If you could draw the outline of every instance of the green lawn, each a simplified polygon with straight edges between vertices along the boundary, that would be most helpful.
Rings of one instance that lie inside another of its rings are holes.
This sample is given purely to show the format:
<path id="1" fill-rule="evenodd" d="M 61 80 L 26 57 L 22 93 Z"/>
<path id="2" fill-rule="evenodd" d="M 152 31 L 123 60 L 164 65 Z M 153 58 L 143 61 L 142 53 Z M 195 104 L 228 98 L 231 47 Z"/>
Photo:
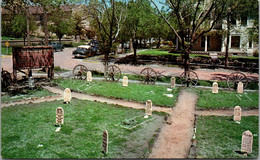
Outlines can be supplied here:
<path id="1" fill-rule="evenodd" d="M 9 95 L 11 94 L 8 94 L 1 96 L 1 101 L 2 103 L 18 101 L 19 100 L 32 98 L 39 97 L 43 97 L 56 95 L 53 93 L 51 93 L 46 90 L 39 88 L 37 88 L 33 90 L 29 90 L 29 89 L 24 91 L 24 93 L 20 93 Z"/>
<path id="2" fill-rule="evenodd" d="M 129 83 L 128 87 L 124 87 L 122 86 L 122 82 L 114 82 L 98 81 L 94 81 L 90 83 L 85 80 L 63 79 L 57 79 L 53 81 L 53 82 L 64 88 L 69 88 L 72 90 L 79 91 L 88 94 L 93 94 L 107 97 L 120 98 L 127 100 L 132 100 L 144 103 L 148 100 L 151 99 L 154 105 L 166 106 L 173 107 L 177 99 L 177 97 L 179 93 L 179 88 L 176 88 L 171 91 L 173 92 L 168 92 L 166 86 L 158 85 L 149 85 L 133 83 Z M 164 95 L 162 94 L 173 94 L 173 97 L 171 98 Z"/>
<path id="3" fill-rule="evenodd" d="M 151 50 L 148 50 L 137 53 L 139 55 L 145 55 L 158 56 L 173 55 L 175 54 L 170 53 L 167 51 L 162 51 L 154 49 L 149 49 Z"/>
<path id="4" fill-rule="evenodd" d="M 197 104 L 197 108 L 202 109 L 213 109 L 228 108 L 232 108 L 236 106 L 240 106 L 243 108 L 258 108 L 259 93 L 257 92 L 244 92 L 243 94 L 239 94 L 234 91 L 233 92 L 229 91 L 223 91 L 219 90 L 219 93 L 215 94 L 212 93 L 212 90 L 200 89 L 196 89 L 196 91 L 199 96 Z"/>
<path id="5" fill-rule="evenodd" d="M 238 124 L 233 121 L 233 117 L 227 117 L 205 116 L 206 117 L 200 116 L 198 119 L 196 136 L 197 140 L 197 153 L 199 157 L 208 158 L 226 159 L 227 158 L 243 158 L 247 159 L 258 158 L 258 140 L 259 136 L 258 127 L 258 117 L 254 116 L 246 117 L 242 117 L 241 124 Z M 241 151 L 242 133 L 247 130 L 250 130 L 254 136 L 253 137 L 253 152 L 246 157 L 242 154 L 235 151 Z"/>
<path id="6" fill-rule="evenodd" d="M 1 55 L 12 55 L 12 47 L 8 47 L 8 50 L 7 47 L 1 46 Z"/>
<path id="7" fill-rule="evenodd" d="M 144 110 L 139 110 L 101 103 L 72 99 L 71 104 L 63 104 L 63 101 L 46 102 L 38 104 L 30 104 L 1 108 L 1 118 L 1 141 L 2 157 L 5 159 L 21 159 L 26 158 L 35 159 L 39 158 L 48 159 L 46 158 L 58 159 L 71 158 L 69 159 L 98 158 L 145 158 L 150 150 L 151 145 L 159 131 L 163 121 L 163 113 L 158 114 L 154 113 L 152 117 L 154 119 L 141 125 L 131 130 L 129 130 L 116 125 L 120 123 L 137 116 L 144 116 Z M 64 108 L 64 124 L 62 127 L 60 132 L 55 132 L 56 128 L 55 126 L 56 108 L 60 106 Z M 105 128 L 109 134 L 109 142 L 108 153 L 106 156 L 101 152 L 102 148 L 102 135 Z"/>

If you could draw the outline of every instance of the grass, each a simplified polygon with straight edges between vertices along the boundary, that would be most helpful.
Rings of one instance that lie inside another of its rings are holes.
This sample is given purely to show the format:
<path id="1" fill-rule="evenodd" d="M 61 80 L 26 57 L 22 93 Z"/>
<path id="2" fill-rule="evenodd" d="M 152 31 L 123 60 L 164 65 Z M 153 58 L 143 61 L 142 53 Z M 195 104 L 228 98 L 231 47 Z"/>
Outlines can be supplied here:
<path id="1" fill-rule="evenodd" d="M 220 91 L 219 89 L 219 93 L 215 94 L 212 93 L 212 90 L 200 89 L 196 89 L 196 91 L 199 96 L 197 104 L 197 108 L 202 109 L 213 109 L 228 108 L 232 108 L 236 106 L 240 106 L 243 108 L 258 108 L 259 102 L 258 104 L 259 98 L 259 93 L 257 92 L 244 92 L 243 94 L 239 94 L 234 91 L 233 92 L 229 91 Z"/>
<path id="2" fill-rule="evenodd" d="M 147 156 L 147 152 L 149 152 L 149 144 L 154 138 L 161 126 L 163 121 L 163 116 L 155 114 L 153 114 L 154 120 L 146 123 L 131 130 L 125 129 L 116 125 L 124 120 L 144 114 L 144 110 L 139 110 L 101 103 L 72 99 L 71 104 L 62 104 L 63 101 L 46 102 L 37 104 L 29 104 L 9 107 L 1 109 L 1 130 L 2 128 L 1 141 L 2 157 L 5 159 L 21 159 L 26 158 L 35 159 L 39 158 L 44 159 L 59 159 L 112 158 L 143 158 Z M 56 107 L 62 106 L 64 110 L 64 125 L 62 125 L 60 132 L 55 132 L 55 115 Z M 109 134 L 109 141 L 108 154 L 105 155 L 101 152 L 102 148 L 102 135 L 105 128 Z"/>
<path id="3" fill-rule="evenodd" d="M 1 36 L 2 40 L 22 40 L 22 38 L 18 38 L 10 37 L 2 36 L 2 38 Z"/>
<path id="4" fill-rule="evenodd" d="M 17 93 L 10 95 L 12 94 L 8 94 L 1 96 L 1 101 L 2 103 L 13 102 L 18 101 L 24 99 L 28 99 L 38 97 L 43 97 L 56 95 L 54 93 L 50 93 L 49 91 L 39 88 L 37 88 L 33 90 L 29 90 L 29 89 L 24 91 L 24 93 Z"/>
<path id="5" fill-rule="evenodd" d="M 207 86 L 212 87 L 212 84 L 215 82 L 211 80 L 198 80 L 197 86 Z M 257 90 L 259 89 L 258 84 L 258 82 L 254 81 L 250 81 L 252 82 L 249 82 L 246 88 L 246 89 Z M 162 77 L 157 77 L 157 82 L 170 83 L 171 79 L 171 76 L 166 76 Z M 139 76 L 134 74 L 122 74 L 121 77 L 126 76 L 127 76 L 129 80 L 138 80 L 139 82 Z M 98 72 L 100 71 L 92 71 L 92 75 L 95 77 L 104 77 L 104 73 Z M 226 81 L 218 81 L 218 86 L 222 88 L 228 88 Z M 176 80 L 176 84 L 181 84 L 180 79 L 178 76 L 175 76 Z"/>
<path id="6" fill-rule="evenodd" d="M 72 90 L 79 91 L 83 93 L 90 94 L 98 95 L 107 97 L 118 98 L 128 100 L 132 100 L 144 103 L 148 100 L 152 100 L 153 104 L 156 105 L 172 107 L 175 103 L 177 99 L 177 97 L 179 93 L 179 88 L 173 89 L 172 92 L 168 92 L 166 86 L 158 85 L 149 85 L 133 83 L 129 83 L 128 87 L 123 87 L 121 82 L 114 82 L 98 81 L 94 81 L 90 83 L 86 81 L 82 80 L 66 79 L 57 79 L 53 81 L 53 82 L 57 84 L 63 88 L 69 88 Z M 162 95 L 164 94 L 173 94 L 173 98 L 169 98 L 169 97 Z"/>
<path id="7" fill-rule="evenodd" d="M 59 66 L 55 66 L 54 69 L 55 74 L 57 72 L 61 72 L 70 71 L 68 69 L 64 69 Z"/>
<path id="8" fill-rule="evenodd" d="M 1 46 L 1 55 L 12 55 L 12 47 L 8 47 L 8 49 L 7 51 L 7 47 L 3 46 Z"/>
<path id="9" fill-rule="evenodd" d="M 241 158 L 250 159 L 258 157 L 258 128 L 258 116 L 242 117 L 240 125 L 234 122 L 232 117 L 224 117 L 208 116 L 202 117 L 201 115 L 198 119 L 197 127 L 196 131 L 197 145 L 198 156 L 205 158 L 215 158 L 219 159 L 230 158 Z M 241 150 L 242 134 L 245 130 L 250 130 L 254 136 L 253 137 L 253 152 L 246 157 L 242 154 L 235 152 Z"/>
<path id="10" fill-rule="evenodd" d="M 151 50 L 147 50 L 142 52 L 136 53 L 139 55 L 144 55 L 159 56 L 172 55 L 174 54 L 167 52 L 169 51 L 162 51 L 154 49 L 149 49 Z"/>
<path id="11" fill-rule="evenodd" d="M 163 56 L 170 55 L 179 57 L 182 55 L 179 53 L 169 53 L 169 51 L 168 50 L 154 49 L 150 49 L 142 52 L 139 52 L 138 55 L 144 55 L 159 56 Z M 258 60 L 259 58 L 260 57 L 248 56 L 229 56 L 229 59 L 236 60 L 244 61 L 247 60 Z M 210 58 L 210 56 L 208 55 L 194 54 L 190 54 L 191 59 L 193 57 Z M 219 59 L 224 59 L 225 57 L 223 56 L 219 56 Z"/>

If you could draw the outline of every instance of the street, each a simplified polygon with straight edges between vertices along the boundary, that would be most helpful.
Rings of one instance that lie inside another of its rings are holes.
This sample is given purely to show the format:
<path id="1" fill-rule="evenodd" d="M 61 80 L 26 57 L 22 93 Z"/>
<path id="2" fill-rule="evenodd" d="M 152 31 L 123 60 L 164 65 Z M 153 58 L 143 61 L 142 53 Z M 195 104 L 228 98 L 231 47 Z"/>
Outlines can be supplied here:
<path id="1" fill-rule="evenodd" d="M 63 69 L 73 70 L 73 69 L 76 65 L 81 64 L 86 66 L 88 70 L 94 70 L 104 72 L 104 66 L 102 62 L 96 60 L 92 60 L 82 61 L 85 59 L 80 59 L 76 58 L 76 60 L 72 55 L 72 51 L 76 49 L 77 48 L 66 48 L 62 51 L 56 52 L 54 54 L 54 66 L 59 66 Z M 140 73 L 143 68 L 149 67 L 153 68 L 157 72 L 161 73 L 166 76 L 180 76 L 184 69 L 175 67 L 171 67 L 155 64 L 151 65 L 142 65 L 138 66 L 128 65 L 118 65 L 121 70 L 122 73 Z M 219 69 L 198 69 L 194 71 L 198 74 L 199 79 L 204 80 L 226 80 L 227 76 L 233 72 L 235 72 L 233 70 Z M 11 73 L 13 72 L 12 65 L 12 56 L 1 56 L 1 68 Z M 250 79 L 258 80 L 258 74 L 256 73 L 248 73 L 242 72 Z M 120 55 L 121 58 L 125 55 Z"/>

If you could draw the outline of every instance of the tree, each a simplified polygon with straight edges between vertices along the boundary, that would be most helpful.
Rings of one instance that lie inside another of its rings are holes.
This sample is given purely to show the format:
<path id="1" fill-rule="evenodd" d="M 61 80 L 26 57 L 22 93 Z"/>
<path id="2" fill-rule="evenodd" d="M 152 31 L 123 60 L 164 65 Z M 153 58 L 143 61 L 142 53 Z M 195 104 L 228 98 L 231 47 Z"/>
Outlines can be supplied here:
<path id="1" fill-rule="evenodd" d="M 31 0 L 31 3 L 36 6 L 42 7 L 44 16 L 43 17 L 43 22 L 44 36 L 45 34 L 44 38 L 45 40 L 44 42 L 46 46 L 49 44 L 48 37 L 49 37 L 48 22 L 48 13 L 52 13 L 52 12 L 55 8 L 59 8 L 62 4 L 66 4 L 66 0 Z"/>
<path id="2" fill-rule="evenodd" d="M 31 5 L 31 1 L 29 0 L 3 0 L 3 6 L 7 9 L 13 12 L 13 14 L 18 15 L 24 15 L 26 19 L 21 23 L 26 22 L 27 41 L 27 45 L 30 45 L 30 35 L 32 31 L 30 31 L 30 28 L 32 28 L 31 24 L 33 24 L 35 23 L 32 23 L 32 19 L 30 18 L 29 9 L 29 5 Z M 16 17 L 18 21 L 21 17 Z M 19 28 L 15 29 L 18 30 L 19 30 Z"/>
<path id="3" fill-rule="evenodd" d="M 50 31 L 56 34 L 60 42 L 63 36 L 63 35 L 68 34 L 72 34 L 72 30 L 71 19 L 69 16 L 64 13 L 64 11 L 59 8 L 56 8 L 56 12 L 50 17 L 50 21 L 52 22 L 48 27 Z"/>
<path id="4" fill-rule="evenodd" d="M 99 40 L 101 53 L 102 52 L 103 52 L 105 56 L 105 70 L 107 69 L 108 63 L 108 57 L 110 52 L 111 52 L 113 45 L 113 43 L 115 43 L 118 36 L 122 28 L 124 22 L 126 18 L 126 6 L 124 2 L 120 1 L 111 0 L 107 1 L 103 0 L 90 0 L 86 9 L 87 16 L 88 15 L 90 15 L 92 25 L 97 27 L 96 32 Z"/>
<path id="5" fill-rule="evenodd" d="M 163 19 L 175 34 L 177 36 L 180 43 L 184 60 L 184 67 L 185 71 L 189 71 L 189 55 L 193 46 L 201 36 L 211 31 L 214 26 L 220 19 L 224 12 L 225 5 L 224 1 L 220 0 L 211 0 L 207 1 L 199 0 L 166 0 L 165 4 L 168 8 L 168 16 L 166 17 L 161 11 L 155 3 L 154 0 L 151 1 L 157 9 Z M 176 25 L 171 24 L 169 20 L 168 21 L 169 17 L 175 18 Z"/>
<path id="6" fill-rule="evenodd" d="M 24 46 L 25 44 L 25 43 L 26 36 L 28 41 L 28 33 L 29 35 L 38 28 L 37 27 L 32 21 L 31 22 L 30 20 L 28 25 L 28 19 L 26 18 L 27 17 L 21 14 L 19 14 L 14 16 L 11 23 L 11 27 L 8 29 L 11 29 L 12 33 L 12 37 L 20 38 L 21 36 L 24 40 Z M 28 45 L 31 43 L 27 44 Z M 29 29 L 28 28 L 29 25 Z"/>
<path id="7" fill-rule="evenodd" d="M 255 5 L 259 3 L 258 2 L 257 0 L 227 0 L 226 3 L 226 7 L 224 15 L 225 21 L 226 29 L 224 32 L 225 38 L 226 36 L 225 51 L 225 68 L 228 68 L 228 58 L 230 38 L 230 33 L 233 28 L 232 21 L 233 20 L 238 20 L 243 18 L 243 17 L 247 18 L 248 16 L 252 18 L 256 21 L 258 22 L 258 5 Z M 249 37 L 253 39 L 256 35 L 258 36 L 258 34 L 257 34 L 253 34 L 257 32 L 250 32 L 253 31 L 257 31 L 256 27 L 249 29 Z"/>
<path id="8" fill-rule="evenodd" d="M 138 44 L 138 39 L 141 42 L 142 39 L 145 39 L 150 36 L 148 33 L 151 33 L 150 30 L 152 27 L 152 22 L 154 22 L 152 15 L 152 8 L 150 4 L 149 0 L 130 0 L 128 4 L 128 11 L 127 20 L 125 24 L 125 28 L 128 30 L 128 34 L 129 34 L 131 38 L 130 43 L 133 39 L 134 57 L 133 61 L 136 62 L 136 52 Z"/>

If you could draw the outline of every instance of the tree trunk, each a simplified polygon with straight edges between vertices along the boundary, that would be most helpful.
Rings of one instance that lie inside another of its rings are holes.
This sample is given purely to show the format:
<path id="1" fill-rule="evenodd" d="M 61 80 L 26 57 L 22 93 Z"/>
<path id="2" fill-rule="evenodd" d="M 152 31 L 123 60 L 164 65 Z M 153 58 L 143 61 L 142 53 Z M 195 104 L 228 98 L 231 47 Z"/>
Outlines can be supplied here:
<path id="1" fill-rule="evenodd" d="M 227 30 L 226 39 L 227 37 L 225 48 L 226 46 L 225 51 L 225 67 L 227 70 L 228 66 L 228 53 L 229 49 L 230 35 L 230 25 L 229 16 L 226 18 L 228 19 L 227 22 Z"/>
<path id="2" fill-rule="evenodd" d="M 44 25 L 43 23 L 44 27 L 44 34 L 45 42 L 44 42 L 47 47 L 49 43 L 48 36 L 49 38 L 48 34 L 48 30 L 47 17 L 47 12 L 44 8 L 44 17 L 43 21 Z"/>
<path id="3" fill-rule="evenodd" d="M 161 38 L 160 36 L 157 44 L 157 48 L 156 46 L 157 49 L 160 48 L 161 42 Z"/>
<path id="4" fill-rule="evenodd" d="M 30 46 L 31 45 L 30 34 L 30 28 L 29 15 L 29 8 L 26 8 L 26 20 L 27 34 L 27 46 Z"/>
<path id="5" fill-rule="evenodd" d="M 125 52 L 124 47 L 124 42 L 122 42 L 121 45 L 122 50 L 122 54 L 126 53 Z"/>
<path id="6" fill-rule="evenodd" d="M 133 52 L 134 51 L 133 44 L 133 39 L 131 38 L 129 43 L 129 47 L 130 51 L 128 52 Z"/>
<path id="7" fill-rule="evenodd" d="M 133 49 L 134 47 L 134 62 L 138 61 L 137 60 L 137 55 L 136 57 L 137 51 L 137 47 L 138 43 L 137 40 L 134 40 Z"/>

